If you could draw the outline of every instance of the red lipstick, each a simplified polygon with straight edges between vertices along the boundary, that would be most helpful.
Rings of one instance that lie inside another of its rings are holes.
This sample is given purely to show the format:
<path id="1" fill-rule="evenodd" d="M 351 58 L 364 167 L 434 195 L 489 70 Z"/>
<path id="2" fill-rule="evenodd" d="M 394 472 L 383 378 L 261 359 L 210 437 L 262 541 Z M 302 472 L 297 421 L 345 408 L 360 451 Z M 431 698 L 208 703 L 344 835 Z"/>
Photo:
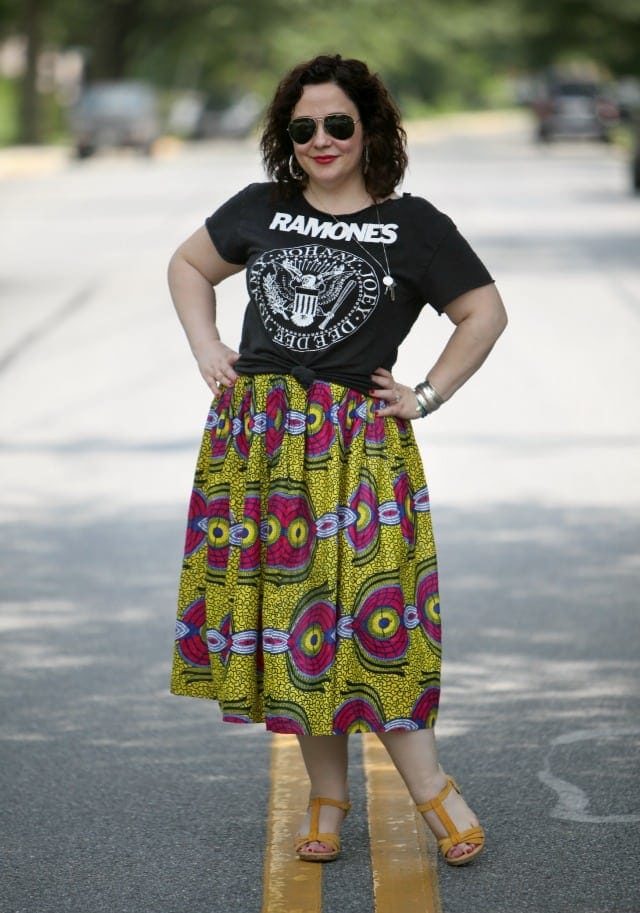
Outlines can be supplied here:
<path id="1" fill-rule="evenodd" d="M 335 160 L 338 156 L 314 156 L 314 161 L 320 164 L 328 164 Z"/>

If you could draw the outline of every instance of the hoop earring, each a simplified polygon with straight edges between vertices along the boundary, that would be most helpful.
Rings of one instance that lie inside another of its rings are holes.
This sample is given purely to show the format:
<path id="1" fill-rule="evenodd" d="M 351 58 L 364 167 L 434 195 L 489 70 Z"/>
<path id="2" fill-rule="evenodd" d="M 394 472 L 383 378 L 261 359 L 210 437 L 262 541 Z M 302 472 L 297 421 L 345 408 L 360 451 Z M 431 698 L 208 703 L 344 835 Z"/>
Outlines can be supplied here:
<path id="1" fill-rule="evenodd" d="M 368 172 L 370 161 L 369 146 L 365 144 L 364 149 L 364 153 L 363 157 L 364 161 L 362 169 L 364 175 Z"/>
<path id="2" fill-rule="evenodd" d="M 289 171 L 291 176 L 294 180 L 299 181 L 303 180 L 306 176 L 306 172 L 302 169 L 294 155 L 295 154 L 291 154 L 289 161 Z"/>

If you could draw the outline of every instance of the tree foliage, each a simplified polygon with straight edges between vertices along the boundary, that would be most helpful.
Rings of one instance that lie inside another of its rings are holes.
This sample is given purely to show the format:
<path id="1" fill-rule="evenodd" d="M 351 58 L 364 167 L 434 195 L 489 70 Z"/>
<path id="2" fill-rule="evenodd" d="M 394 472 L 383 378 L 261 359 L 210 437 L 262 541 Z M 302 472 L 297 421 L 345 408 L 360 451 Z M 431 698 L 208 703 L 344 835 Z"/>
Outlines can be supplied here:
<path id="1" fill-rule="evenodd" d="M 249 89 L 269 98 L 276 81 L 292 65 L 321 51 L 361 57 L 382 74 L 403 106 L 419 105 L 476 106 L 486 104 L 488 88 L 498 74 L 527 72 L 577 54 L 591 58 L 614 75 L 640 75 L 640 0 L 523 0 L 400 0 L 392 7 L 387 0 L 275 0 L 157 0 L 20 0 L 0 0 L 0 37 L 21 31 L 40 37 L 43 46 L 83 48 L 89 78 L 141 76 L 167 88 L 198 88 L 225 98 Z"/>

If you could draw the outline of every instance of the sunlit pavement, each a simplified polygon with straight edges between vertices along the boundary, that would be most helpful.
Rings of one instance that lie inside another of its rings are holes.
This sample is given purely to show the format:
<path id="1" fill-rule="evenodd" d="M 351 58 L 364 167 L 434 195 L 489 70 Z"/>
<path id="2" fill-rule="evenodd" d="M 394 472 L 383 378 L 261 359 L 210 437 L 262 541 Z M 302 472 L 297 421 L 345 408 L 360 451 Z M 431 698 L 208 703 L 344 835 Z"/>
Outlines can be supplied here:
<path id="1" fill-rule="evenodd" d="M 262 174 L 251 142 L 186 146 L 150 162 L 125 154 L 66 164 L 60 171 L 2 181 L 2 386 L 3 565 L 2 780 L 3 903 L 8 911 L 259 912 L 270 742 L 261 727 L 222 726 L 216 706 L 167 695 L 169 659 L 186 505 L 200 432 L 210 402 L 167 297 L 165 271 L 170 252 L 229 194 Z M 638 549 L 640 528 L 638 360 L 640 202 L 630 195 L 625 161 L 613 148 L 579 143 L 536 147 L 521 122 L 496 130 L 415 137 L 406 189 L 426 197 L 452 216 L 496 277 L 511 323 L 483 369 L 438 415 L 415 425 L 428 474 L 440 561 L 444 639 L 443 695 L 437 729 L 444 767 L 455 775 L 488 830 L 488 849 L 468 870 L 438 868 L 444 913 L 636 913 L 640 908 L 638 872 Z M 324 877 L 324 910 L 339 913 L 373 911 L 361 762 L 362 739 L 352 738 L 353 812 L 344 824 L 344 853 Z M 426 308 L 398 360 L 397 379 L 414 384 L 434 361 L 452 326 Z M 219 291 L 222 338 L 236 345 L 244 299 L 242 279 L 236 276 Z"/>

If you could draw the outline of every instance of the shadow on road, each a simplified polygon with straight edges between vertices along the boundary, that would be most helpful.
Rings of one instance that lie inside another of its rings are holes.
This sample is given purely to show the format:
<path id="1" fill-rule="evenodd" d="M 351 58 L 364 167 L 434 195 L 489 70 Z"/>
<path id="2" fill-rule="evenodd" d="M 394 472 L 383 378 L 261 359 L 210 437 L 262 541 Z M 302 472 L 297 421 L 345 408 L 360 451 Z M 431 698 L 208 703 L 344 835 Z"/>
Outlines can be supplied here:
<path id="1" fill-rule="evenodd" d="M 269 741 L 261 727 L 222 725 L 215 704 L 168 695 L 170 651 L 185 510 L 141 507 L 106 517 L 108 505 L 95 504 L 95 513 L 43 509 L 40 521 L 7 524 L 1 558 L 4 578 L 2 692 L 3 863 L 7 868 L 5 899 L 7 911 L 174 911 L 247 913 L 260 910 Z M 433 515 L 440 551 L 444 638 L 443 694 L 438 729 L 443 765 L 457 774 L 491 835 L 487 851 L 471 879 L 439 868 L 447 913 L 460 913 L 481 898 L 474 908 L 498 913 L 551 910 L 632 913 L 637 827 L 615 818 L 640 812 L 633 786 L 638 754 L 637 609 L 639 514 L 610 510 L 520 504 L 469 510 L 442 507 Z M 537 775 L 546 767 L 587 796 L 590 814 L 605 819 L 597 824 L 552 816 L 559 797 Z M 354 850 L 332 868 L 333 890 L 348 889 Z M 603 736 L 587 741 L 569 735 L 588 729 Z"/>

